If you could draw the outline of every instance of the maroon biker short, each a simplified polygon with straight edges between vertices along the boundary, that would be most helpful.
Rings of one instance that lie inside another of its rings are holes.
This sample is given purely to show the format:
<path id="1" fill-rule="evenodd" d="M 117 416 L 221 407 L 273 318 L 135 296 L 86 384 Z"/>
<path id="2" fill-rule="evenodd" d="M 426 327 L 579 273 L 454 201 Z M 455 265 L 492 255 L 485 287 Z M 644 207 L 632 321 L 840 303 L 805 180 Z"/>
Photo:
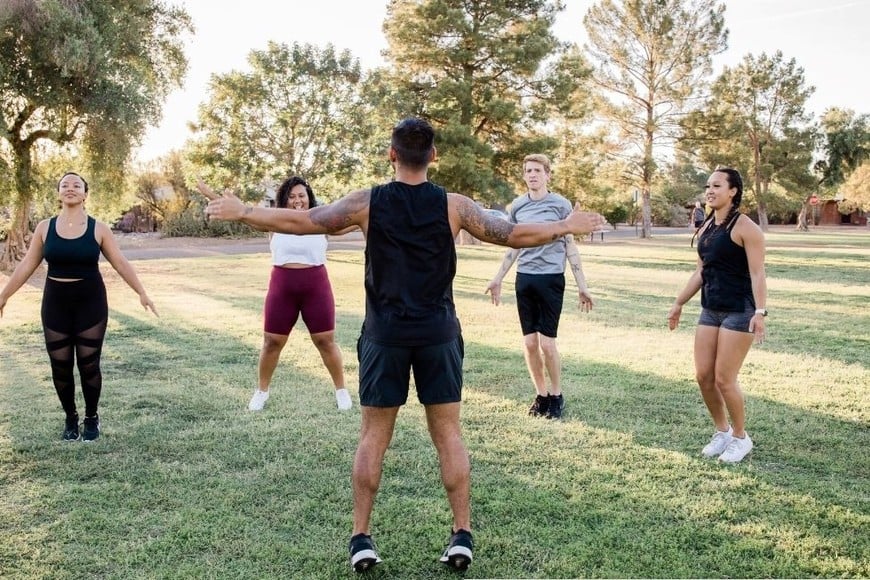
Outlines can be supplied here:
<path id="1" fill-rule="evenodd" d="M 303 321 L 311 334 L 333 331 L 335 327 L 335 303 L 327 271 L 324 265 L 298 269 L 293 269 L 274 266 L 271 273 L 269 287 L 264 306 L 264 331 L 271 334 L 289 335 L 301 314 Z"/>

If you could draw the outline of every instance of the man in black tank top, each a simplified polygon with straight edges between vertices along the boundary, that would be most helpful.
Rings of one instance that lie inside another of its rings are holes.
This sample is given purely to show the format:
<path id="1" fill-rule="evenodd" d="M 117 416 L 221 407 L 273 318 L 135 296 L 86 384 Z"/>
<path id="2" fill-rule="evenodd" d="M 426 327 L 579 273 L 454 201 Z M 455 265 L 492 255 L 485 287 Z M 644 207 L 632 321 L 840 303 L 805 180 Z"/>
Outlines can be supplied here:
<path id="1" fill-rule="evenodd" d="M 418 400 L 424 405 L 431 437 L 438 453 L 442 479 L 453 516 L 452 534 L 439 560 L 454 569 L 465 570 L 473 560 L 470 512 L 470 461 L 461 437 L 460 414 L 464 349 L 452 295 L 452 284 L 456 269 L 455 239 L 461 228 L 483 241 L 516 248 L 542 245 L 567 234 L 585 234 L 605 225 L 603 216 L 576 210 L 563 221 L 534 224 L 514 224 L 487 214 L 469 197 L 450 192 L 427 181 L 428 166 L 435 157 L 434 130 L 425 120 L 415 118 L 403 120 L 393 129 L 389 157 L 395 169 L 395 181 L 368 189 L 354 191 L 334 203 L 302 211 L 247 206 L 231 193 L 219 196 L 201 182 L 199 190 L 211 200 L 206 211 L 212 219 L 238 220 L 263 230 L 297 234 L 331 233 L 357 224 L 366 236 L 365 265 L 366 314 L 357 347 L 360 367 L 361 434 L 353 465 L 353 529 L 349 547 L 351 566 L 361 572 L 381 562 L 370 534 L 370 517 L 381 477 L 383 458 L 390 442 L 398 412 L 407 399 L 411 370 L 414 374 Z"/>

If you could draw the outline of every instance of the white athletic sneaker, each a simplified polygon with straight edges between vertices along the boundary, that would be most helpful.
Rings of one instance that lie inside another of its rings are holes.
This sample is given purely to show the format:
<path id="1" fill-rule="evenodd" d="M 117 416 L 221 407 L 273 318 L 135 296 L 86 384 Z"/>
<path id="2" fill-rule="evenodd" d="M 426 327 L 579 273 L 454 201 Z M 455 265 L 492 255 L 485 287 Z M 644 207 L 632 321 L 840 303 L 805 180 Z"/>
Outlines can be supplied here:
<path id="1" fill-rule="evenodd" d="M 719 457 L 719 461 L 726 463 L 738 463 L 753 449 L 753 442 L 747 433 L 744 438 L 733 437 L 732 440 L 725 450 Z"/>
<path id="2" fill-rule="evenodd" d="M 338 409 L 344 411 L 350 410 L 352 406 L 352 401 L 349 393 L 346 388 L 335 389 L 335 395 L 337 403 Z"/>
<path id="3" fill-rule="evenodd" d="M 721 455 L 726 449 L 733 439 L 733 428 L 729 426 L 729 430 L 725 432 L 717 430 L 710 441 L 702 450 L 702 455 L 707 458 L 712 458 Z"/>
<path id="4" fill-rule="evenodd" d="M 269 397 L 270 393 L 269 391 L 262 391 L 257 389 L 253 395 L 248 405 L 248 409 L 252 411 L 259 411 L 263 409 L 265 404 Z"/>

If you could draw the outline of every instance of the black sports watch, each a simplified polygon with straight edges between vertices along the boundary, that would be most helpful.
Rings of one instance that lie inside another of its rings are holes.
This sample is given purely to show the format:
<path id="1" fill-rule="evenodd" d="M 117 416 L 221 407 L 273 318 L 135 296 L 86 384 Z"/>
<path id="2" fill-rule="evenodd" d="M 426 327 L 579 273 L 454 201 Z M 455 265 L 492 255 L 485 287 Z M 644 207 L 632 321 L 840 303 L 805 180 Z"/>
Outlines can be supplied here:
<path id="1" fill-rule="evenodd" d="M 755 310 L 755 314 L 760 314 L 764 317 L 768 316 L 768 310 L 765 308 L 760 308 L 762 309 L 757 309 Z"/>

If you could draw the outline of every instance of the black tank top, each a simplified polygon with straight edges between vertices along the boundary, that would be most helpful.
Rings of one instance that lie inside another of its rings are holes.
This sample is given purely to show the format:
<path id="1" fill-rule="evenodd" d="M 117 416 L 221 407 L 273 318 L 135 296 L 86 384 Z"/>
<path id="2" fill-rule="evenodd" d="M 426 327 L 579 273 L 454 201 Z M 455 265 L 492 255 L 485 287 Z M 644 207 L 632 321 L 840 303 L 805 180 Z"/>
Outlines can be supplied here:
<path id="1" fill-rule="evenodd" d="M 73 239 L 61 238 L 56 231 L 56 217 L 51 218 L 43 249 L 43 256 L 48 264 L 47 276 L 54 278 L 83 279 L 97 279 L 101 277 L 98 264 L 101 251 L 100 246 L 95 239 L 95 226 L 96 220 L 88 215 L 86 229 L 83 235 Z"/>
<path id="2" fill-rule="evenodd" d="M 737 213 L 725 224 L 715 227 L 712 222 L 699 236 L 698 253 L 702 262 L 702 306 L 709 309 L 730 312 L 739 312 L 745 310 L 747 299 L 755 307 L 748 264 L 745 249 L 731 240 L 731 232 L 741 214 Z"/>
<path id="3" fill-rule="evenodd" d="M 366 312 L 362 335 L 371 340 L 384 345 L 418 346 L 442 344 L 459 337 L 460 330 L 452 295 L 452 284 L 456 271 L 456 254 L 453 236 L 448 217 L 446 189 L 427 182 L 417 185 L 410 185 L 396 181 L 373 187 L 371 192 L 365 259 Z"/>

